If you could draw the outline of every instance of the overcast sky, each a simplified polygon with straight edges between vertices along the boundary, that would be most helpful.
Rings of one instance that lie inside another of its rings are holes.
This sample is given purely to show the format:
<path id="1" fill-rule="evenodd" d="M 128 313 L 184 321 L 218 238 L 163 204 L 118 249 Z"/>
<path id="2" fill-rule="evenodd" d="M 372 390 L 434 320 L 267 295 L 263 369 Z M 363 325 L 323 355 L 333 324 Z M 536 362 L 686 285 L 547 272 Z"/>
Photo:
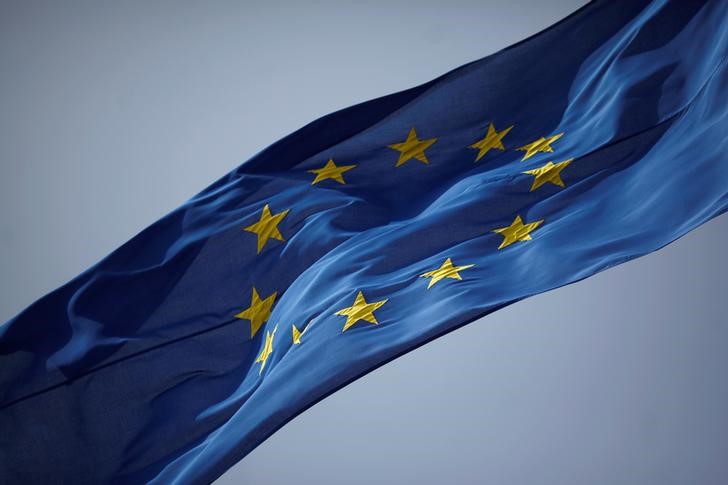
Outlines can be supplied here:
<path id="1" fill-rule="evenodd" d="M 43 295 L 87 268 L 130 237 L 270 143 L 319 116 L 354 103 L 416 85 L 522 39 L 562 18 L 584 2 L 573 0 L 490 1 L 272 2 L 106 2 L 5 0 L 0 5 L 0 318 L 6 320 Z M 290 483 L 345 484 L 396 483 L 599 484 L 728 484 L 728 378 L 728 319 L 725 312 L 728 220 L 724 215 L 659 252 L 578 283 L 513 305 L 400 358 L 343 389 L 291 422 L 220 479 L 218 483 Z"/>

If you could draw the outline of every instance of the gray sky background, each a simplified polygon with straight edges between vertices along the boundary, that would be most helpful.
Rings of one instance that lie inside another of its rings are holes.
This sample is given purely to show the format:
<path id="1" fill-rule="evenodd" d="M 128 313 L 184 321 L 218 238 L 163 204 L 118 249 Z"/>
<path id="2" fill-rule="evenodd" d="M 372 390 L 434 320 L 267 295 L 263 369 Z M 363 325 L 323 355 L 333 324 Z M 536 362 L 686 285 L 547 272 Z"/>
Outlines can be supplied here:
<path id="1" fill-rule="evenodd" d="M 319 116 L 354 103 L 419 84 L 464 63 L 496 51 L 550 25 L 584 3 L 576 0 L 483 1 L 281 2 L 140 2 L 3 0 L 0 9 L 0 321 L 7 320 L 43 294 L 59 286 L 260 149 Z M 284 484 L 457 483 L 538 484 L 728 484 L 728 319 L 725 311 L 728 220 L 724 215 L 657 253 L 573 285 L 518 303 L 413 352 L 345 388 L 291 422 L 220 479 L 218 484 L 249 483 Z"/>

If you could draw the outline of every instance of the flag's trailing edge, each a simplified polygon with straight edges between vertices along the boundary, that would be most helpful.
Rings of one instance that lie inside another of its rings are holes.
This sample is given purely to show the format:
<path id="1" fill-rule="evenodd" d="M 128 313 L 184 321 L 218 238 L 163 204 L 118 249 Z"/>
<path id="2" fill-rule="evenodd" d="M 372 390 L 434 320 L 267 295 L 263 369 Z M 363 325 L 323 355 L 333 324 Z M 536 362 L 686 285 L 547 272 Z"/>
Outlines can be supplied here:
<path id="1" fill-rule="evenodd" d="M 147 229 L 85 273 L 40 300 L 0 328 L 0 476 L 11 482 L 116 482 L 203 483 L 216 478 L 294 416 L 356 378 L 418 346 L 519 299 L 582 279 L 606 268 L 656 250 L 727 209 L 728 201 L 728 69 L 728 1 L 597 1 L 528 40 L 413 89 L 358 105 L 322 118 L 271 146 Z"/>

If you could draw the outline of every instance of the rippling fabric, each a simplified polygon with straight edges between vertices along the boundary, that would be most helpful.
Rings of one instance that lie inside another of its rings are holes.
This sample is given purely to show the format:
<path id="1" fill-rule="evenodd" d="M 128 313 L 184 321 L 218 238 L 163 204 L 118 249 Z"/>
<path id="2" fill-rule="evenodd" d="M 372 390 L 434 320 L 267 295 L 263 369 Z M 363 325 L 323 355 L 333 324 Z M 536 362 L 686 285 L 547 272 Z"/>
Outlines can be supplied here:
<path id="1" fill-rule="evenodd" d="M 203 483 L 212 481 L 297 414 L 358 377 L 416 347 L 517 300 L 582 279 L 604 269 L 658 249 L 726 210 L 728 203 L 728 1 L 596 1 L 546 31 L 501 52 L 462 67 L 419 87 L 364 103 L 321 118 L 266 149 L 119 248 L 100 263 L 37 302 L 0 328 L 0 475 L 4 481 L 22 483 Z M 317 173 L 329 161 L 354 168 L 312 184 Z M 512 128 L 476 162 L 478 140 L 484 140 L 492 123 L 496 138 Z M 538 168 L 572 160 L 534 190 Z M 531 229 L 515 233 L 512 245 L 500 229 L 511 227 L 517 217 Z M 438 279 L 422 275 L 442 268 L 449 257 L 457 273 Z M 271 313 L 246 311 L 254 300 L 253 287 L 260 302 L 270 302 Z M 266 207 L 279 222 L 255 233 Z M 541 151 L 518 150 L 544 137 Z M 359 291 L 369 306 L 357 306 Z M 416 141 L 436 140 L 425 148 Z"/>

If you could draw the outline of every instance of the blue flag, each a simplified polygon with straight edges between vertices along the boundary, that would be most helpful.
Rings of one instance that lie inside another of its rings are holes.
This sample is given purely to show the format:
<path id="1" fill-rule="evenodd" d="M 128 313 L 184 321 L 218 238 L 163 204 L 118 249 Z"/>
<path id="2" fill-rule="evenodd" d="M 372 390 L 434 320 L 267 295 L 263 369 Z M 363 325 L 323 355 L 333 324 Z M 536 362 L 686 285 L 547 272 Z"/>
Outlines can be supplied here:
<path id="1" fill-rule="evenodd" d="M 299 413 L 362 375 L 431 340 L 520 299 L 585 278 L 597 272 L 658 249 L 726 210 L 728 203 L 728 3 L 723 0 L 596 1 L 536 36 L 418 87 L 332 113 L 278 141 L 130 240 L 92 268 L 35 303 L 0 328 L 0 477 L 13 483 L 203 483 L 212 481 Z"/>

